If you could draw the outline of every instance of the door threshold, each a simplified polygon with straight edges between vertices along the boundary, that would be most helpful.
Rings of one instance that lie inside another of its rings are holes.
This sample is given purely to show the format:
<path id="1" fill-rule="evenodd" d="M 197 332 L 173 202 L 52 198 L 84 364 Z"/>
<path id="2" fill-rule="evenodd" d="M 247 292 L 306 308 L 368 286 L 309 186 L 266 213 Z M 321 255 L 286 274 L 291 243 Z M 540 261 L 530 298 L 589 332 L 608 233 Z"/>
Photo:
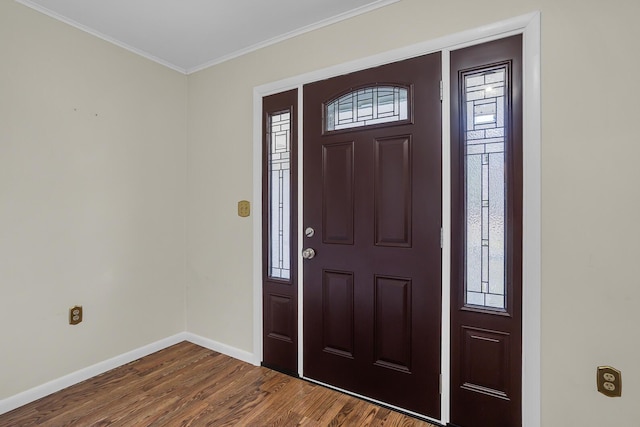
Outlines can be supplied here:
<path id="1" fill-rule="evenodd" d="M 308 382 L 346 394 L 368 402 L 403 414 L 415 418 L 419 420 L 428 422 L 437 427 L 444 427 L 444 424 L 439 420 L 434 419 L 425 415 L 421 414 L 399 407 L 365 396 L 337 387 L 303 376 L 300 378 Z"/>

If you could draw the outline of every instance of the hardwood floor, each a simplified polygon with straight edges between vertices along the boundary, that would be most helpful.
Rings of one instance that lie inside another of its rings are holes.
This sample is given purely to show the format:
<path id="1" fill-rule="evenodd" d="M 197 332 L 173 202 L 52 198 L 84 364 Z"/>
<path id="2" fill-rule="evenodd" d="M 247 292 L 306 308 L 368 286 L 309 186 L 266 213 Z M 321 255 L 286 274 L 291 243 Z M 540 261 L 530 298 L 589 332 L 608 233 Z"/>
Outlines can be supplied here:
<path id="1" fill-rule="evenodd" d="M 264 368 L 251 365 L 187 342 L 183 342 L 78 384 L 0 416 L 0 427 L 41 425 L 48 426 L 282 426 L 373 426 L 434 427 L 427 423 L 338 392 Z"/>

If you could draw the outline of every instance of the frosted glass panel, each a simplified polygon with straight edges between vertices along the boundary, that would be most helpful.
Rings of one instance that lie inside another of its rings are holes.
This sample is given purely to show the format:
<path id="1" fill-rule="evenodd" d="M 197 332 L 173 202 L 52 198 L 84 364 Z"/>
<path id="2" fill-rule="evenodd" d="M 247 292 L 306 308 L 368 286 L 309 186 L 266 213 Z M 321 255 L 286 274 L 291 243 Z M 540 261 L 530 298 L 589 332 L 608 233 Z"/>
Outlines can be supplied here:
<path id="1" fill-rule="evenodd" d="M 269 264 L 268 273 L 271 278 L 290 279 L 290 223 L 291 184 L 290 180 L 291 137 L 290 133 L 291 123 L 290 111 L 270 115 L 269 126 L 269 172 L 270 176 L 269 185 L 270 210 L 269 215 Z"/>
<path id="2" fill-rule="evenodd" d="M 505 309 L 505 189 L 505 99 L 504 95 L 506 68 L 475 72 L 464 77 L 465 127 L 464 131 L 465 153 L 465 204 L 466 208 L 465 235 L 466 240 L 465 255 L 466 264 L 465 281 L 465 305 L 498 309 Z"/>
<path id="3" fill-rule="evenodd" d="M 367 126 L 382 123 L 399 121 L 408 119 L 408 90 L 402 87 L 386 86 L 377 86 L 360 89 L 349 93 L 325 105 L 325 131 L 332 131 Z"/>

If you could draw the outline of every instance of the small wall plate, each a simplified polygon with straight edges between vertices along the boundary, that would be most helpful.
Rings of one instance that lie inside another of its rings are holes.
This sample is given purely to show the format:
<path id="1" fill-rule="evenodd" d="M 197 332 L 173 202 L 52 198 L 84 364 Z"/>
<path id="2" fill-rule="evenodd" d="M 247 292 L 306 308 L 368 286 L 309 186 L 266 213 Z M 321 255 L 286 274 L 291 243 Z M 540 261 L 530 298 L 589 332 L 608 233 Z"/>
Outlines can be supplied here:
<path id="1" fill-rule="evenodd" d="M 620 397 L 622 388 L 621 385 L 621 371 L 609 366 L 599 366 L 597 369 L 597 388 L 599 392 L 609 397 Z"/>
<path id="2" fill-rule="evenodd" d="M 69 309 L 69 324 L 72 325 L 76 325 L 82 322 L 83 315 L 83 311 L 82 306 L 74 306 Z"/>
<path id="3" fill-rule="evenodd" d="M 248 217 L 250 214 L 250 202 L 246 200 L 242 200 L 238 202 L 238 215 L 241 217 Z"/>

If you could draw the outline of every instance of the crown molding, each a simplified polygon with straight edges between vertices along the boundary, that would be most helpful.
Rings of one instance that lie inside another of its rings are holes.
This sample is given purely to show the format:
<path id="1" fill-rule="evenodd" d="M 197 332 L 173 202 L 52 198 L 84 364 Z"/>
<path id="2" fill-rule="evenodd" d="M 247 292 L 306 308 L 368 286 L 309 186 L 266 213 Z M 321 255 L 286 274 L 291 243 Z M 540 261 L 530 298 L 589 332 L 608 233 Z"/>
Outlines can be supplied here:
<path id="1" fill-rule="evenodd" d="M 260 49 L 315 30 L 355 17 L 400 1 L 402 0 L 379 0 L 369 4 L 312 24 L 269 39 L 190 68 L 184 68 L 109 36 L 57 13 L 30 0 L 15 0 L 16 2 L 73 27 L 117 46 L 133 53 L 183 74 L 188 75 L 239 57 Z"/>

